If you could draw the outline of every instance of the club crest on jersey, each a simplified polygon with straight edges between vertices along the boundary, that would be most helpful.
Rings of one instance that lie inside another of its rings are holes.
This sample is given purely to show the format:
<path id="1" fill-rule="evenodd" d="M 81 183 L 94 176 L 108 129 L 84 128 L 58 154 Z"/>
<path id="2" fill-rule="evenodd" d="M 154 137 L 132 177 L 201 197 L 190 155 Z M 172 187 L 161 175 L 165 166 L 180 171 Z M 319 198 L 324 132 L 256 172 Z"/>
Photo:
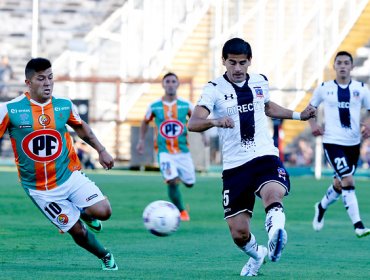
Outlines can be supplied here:
<path id="1" fill-rule="evenodd" d="M 57 218 L 58 223 L 62 225 L 66 225 L 67 224 L 69 220 L 67 215 L 65 214 L 60 214 Z"/>
<path id="2" fill-rule="evenodd" d="M 49 116 L 45 114 L 41 114 L 43 115 L 40 115 L 38 119 L 39 123 L 43 126 L 45 126 L 49 125 L 51 120 Z"/>
<path id="3" fill-rule="evenodd" d="M 21 145 L 23 150 L 28 157 L 34 161 L 41 162 L 49 162 L 57 159 L 60 155 L 62 151 L 62 138 L 59 132 L 55 130 L 49 129 L 40 129 L 42 130 L 37 130 L 30 133 L 24 138 Z"/>
<path id="4" fill-rule="evenodd" d="M 164 122 L 163 122 L 160 127 L 160 134 L 165 138 L 171 139 L 176 138 L 181 135 L 184 129 L 184 125 L 180 122 L 177 120 L 168 120 Z"/>
<path id="5" fill-rule="evenodd" d="M 286 173 L 285 169 L 284 169 L 280 167 L 277 169 L 278 175 L 278 177 L 284 179 L 282 180 L 286 180 Z"/>
<path id="6" fill-rule="evenodd" d="M 256 95 L 257 98 L 262 98 L 264 97 L 262 88 L 260 87 L 254 87 L 254 88 Z"/>

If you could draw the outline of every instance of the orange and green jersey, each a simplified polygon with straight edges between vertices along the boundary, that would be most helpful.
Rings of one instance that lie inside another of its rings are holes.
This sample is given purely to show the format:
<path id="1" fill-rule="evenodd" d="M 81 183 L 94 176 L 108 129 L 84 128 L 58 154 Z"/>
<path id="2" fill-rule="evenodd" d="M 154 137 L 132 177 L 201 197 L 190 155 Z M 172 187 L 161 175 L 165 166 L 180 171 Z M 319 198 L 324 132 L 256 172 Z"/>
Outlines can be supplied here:
<path id="1" fill-rule="evenodd" d="M 28 92 L 4 104 L 0 108 L 0 138 L 8 130 L 21 183 L 24 188 L 39 190 L 50 190 L 64 183 L 71 175 L 73 171 L 81 169 L 81 165 L 73 147 L 72 139 L 67 129 L 66 124 L 77 125 L 81 125 L 81 119 L 75 107 L 69 98 L 60 98 L 53 96 L 48 102 L 41 104 L 31 99 Z"/>
<path id="2" fill-rule="evenodd" d="M 187 134 L 187 121 L 193 110 L 192 104 L 184 99 L 179 98 L 171 102 L 167 102 L 162 99 L 156 101 L 150 104 L 145 115 L 145 120 L 147 123 L 154 119 L 155 125 L 156 127 L 154 131 L 154 147 L 156 152 L 159 153 L 164 152 L 172 154 L 189 152 Z"/>

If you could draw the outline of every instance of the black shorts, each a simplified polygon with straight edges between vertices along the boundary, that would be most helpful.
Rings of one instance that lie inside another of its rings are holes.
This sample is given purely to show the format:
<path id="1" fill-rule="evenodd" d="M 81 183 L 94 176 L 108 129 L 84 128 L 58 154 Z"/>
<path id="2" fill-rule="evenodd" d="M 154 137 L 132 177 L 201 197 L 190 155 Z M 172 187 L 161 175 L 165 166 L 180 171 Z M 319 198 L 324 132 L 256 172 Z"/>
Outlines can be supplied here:
<path id="1" fill-rule="evenodd" d="M 350 146 L 344 146 L 333 144 L 324 143 L 323 145 L 325 156 L 328 161 L 334 170 L 334 176 L 340 178 L 350 175 L 354 174 L 356 170 L 360 152 L 360 145 Z"/>
<path id="2" fill-rule="evenodd" d="M 282 185 L 286 190 L 286 196 L 290 190 L 290 184 L 289 175 L 279 158 L 276 156 L 263 156 L 254 159 L 242 165 L 232 169 L 224 170 L 222 175 L 223 183 L 223 189 L 222 193 L 223 199 L 224 215 L 225 219 L 246 211 L 252 214 L 255 202 L 255 195 L 260 196 L 260 191 L 265 184 L 273 181 Z"/>

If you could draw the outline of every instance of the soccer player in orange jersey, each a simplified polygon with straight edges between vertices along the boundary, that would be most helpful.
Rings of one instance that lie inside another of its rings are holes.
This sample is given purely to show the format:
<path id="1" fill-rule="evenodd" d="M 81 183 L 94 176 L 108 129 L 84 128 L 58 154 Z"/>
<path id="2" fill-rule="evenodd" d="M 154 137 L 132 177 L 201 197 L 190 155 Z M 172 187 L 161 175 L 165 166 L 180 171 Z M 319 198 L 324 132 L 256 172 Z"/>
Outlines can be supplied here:
<path id="1" fill-rule="evenodd" d="M 67 129 L 67 125 L 74 129 L 78 136 L 98 152 L 100 164 L 106 169 L 111 169 L 114 164 L 113 158 L 99 141 L 87 123 L 80 118 L 76 108 L 70 99 L 53 96 L 53 87 L 54 83 L 51 62 L 44 58 L 33 58 L 27 64 L 25 70 L 26 83 L 28 91 L 16 98 L 0 106 L 0 138 L 8 130 L 12 145 L 21 184 L 28 195 L 49 220 L 63 232 L 68 232 L 77 244 L 93 254 L 100 259 L 103 270 L 117 270 L 118 268 L 111 253 L 95 238 L 94 234 L 87 230 L 84 223 L 94 231 L 99 232 L 102 228 L 100 220 L 108 220 L 112 211 L 109 201 L 95 184 L 81 172 L 81 166 L 72 144 L 72 139 Z"/>
<path id="2" fill-rule="evenodd" d="M 145 117 L 141 124 L 140 131 L 139 141 L 137 145 L 137 150 L 141 155 L 144 150 L 144 139 L 151 121 L 154 120 L 156 129 L 155 130 L 154 147 L 157 154 L 162 175 L 168 186 L 168 194 L 170 199 L 180 211 L 180 217 L 182 221 L 190 221 L 189 215 L 183 204 L 178 182 L 182 181 L 186 187 L 192 187 L 195 182 L 195 170 L 189 150 L 188 144 L 187 121 L 193 110 L 193 105 L 188 101 L 177 96 L 177 90 L 180 84 L 177 75 L 171 72 L 163 76 L 162 85 L 165 91 L 164 97 L 149 104 Z"/>

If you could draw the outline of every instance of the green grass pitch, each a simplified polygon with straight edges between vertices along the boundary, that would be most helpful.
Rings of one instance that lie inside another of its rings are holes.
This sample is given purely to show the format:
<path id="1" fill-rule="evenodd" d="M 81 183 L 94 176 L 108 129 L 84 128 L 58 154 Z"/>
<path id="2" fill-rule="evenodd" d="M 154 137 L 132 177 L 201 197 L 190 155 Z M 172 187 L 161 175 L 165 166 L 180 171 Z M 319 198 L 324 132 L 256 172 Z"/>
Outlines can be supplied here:
<path id="1" fill-rule="evenodd" d="M 101 271 L 97 258 L 76 245 L 68 234 L 61 234 L 37 209 L 18 184 L 17 175 L 14 169 L 1 168 L 0 173 L 0 215 L 1 219 L 0 234 L 0 279 L 172 279 L 223 279 L 240 279 L 239 273 L 248 258 L 235 247 L 229 234 L 227 225 L 223 218 L 223 212 L 221 202 L 221 175 L 197 175 L 197 185 L 192 189 L 181 188 L 185 204 L 190 208 L 191 222 L 181 224 L 179 230 L 169 237 L 155 237 L 145 230 L 142 220 L 142 211 L 149 202 L 161 199 L 168 200 L 166 189 L 159 173 L 114 171 L 96 171 L 87 173 L 110 199 L 113 210 L 111 220 L 104 222 L 104 232 L 97 234 L 99 240 L 112 251 L 119 267 L 119 271 Z M 311 224 L 315 202 L 321 198 L 328 186 L 330 178 L 317 181 L 310 177 L 293 177 L 291 194 L 284 200 L 287 222 L 288 242 L 279 263 L 267 262 L 260 270 L 259 279 L 370 279 L 370 237 L 359 239 L 355 236 L 353 228 L 341 201 L 331 206 L 326 216 L 324 229 L 320 232 L 313 232 Z M 358 179 L 356 185 L 361 214 L 365 225 L 370 226 L 370 181 Z M 267 238 L 264 228 L 265 213 L 258 198 L 252 223 L 252 231 L 260 244 L 267 244 Z"/>

